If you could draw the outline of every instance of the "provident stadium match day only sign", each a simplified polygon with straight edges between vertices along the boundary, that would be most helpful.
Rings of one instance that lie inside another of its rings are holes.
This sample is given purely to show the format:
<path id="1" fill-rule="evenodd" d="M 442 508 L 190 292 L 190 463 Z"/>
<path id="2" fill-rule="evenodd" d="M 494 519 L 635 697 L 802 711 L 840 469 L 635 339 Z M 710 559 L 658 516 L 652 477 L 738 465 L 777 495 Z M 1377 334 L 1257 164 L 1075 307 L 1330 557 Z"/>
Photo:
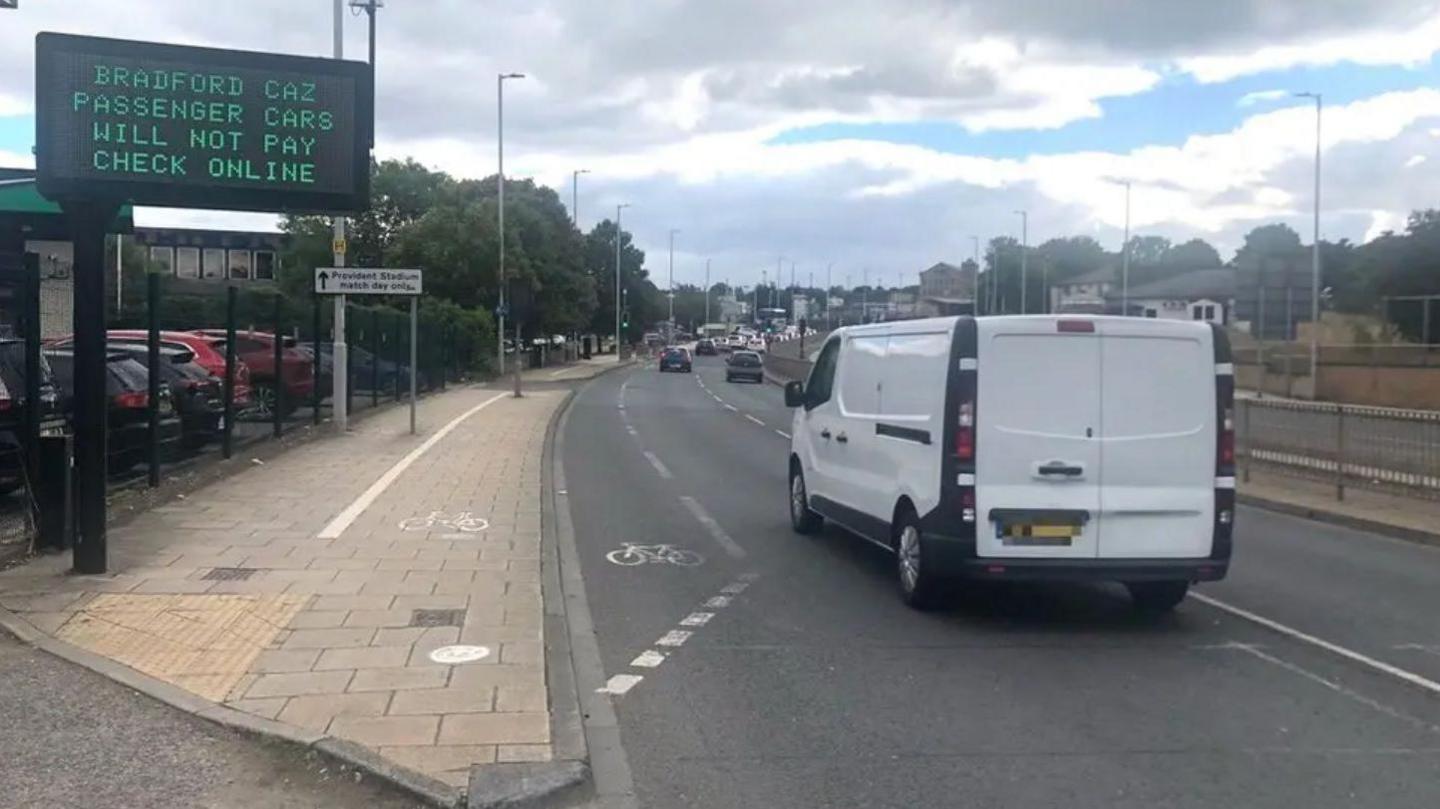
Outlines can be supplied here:
<path id="1" fill-rule="evenodd" d="M 359 62 L 42 33 L 36 39 L 36 160 L 39 191 L 49 199 L 108 199 L 149 205 L 267 211 L 350 213 L 368 208 L 373 104 L 371 68 Z"/>

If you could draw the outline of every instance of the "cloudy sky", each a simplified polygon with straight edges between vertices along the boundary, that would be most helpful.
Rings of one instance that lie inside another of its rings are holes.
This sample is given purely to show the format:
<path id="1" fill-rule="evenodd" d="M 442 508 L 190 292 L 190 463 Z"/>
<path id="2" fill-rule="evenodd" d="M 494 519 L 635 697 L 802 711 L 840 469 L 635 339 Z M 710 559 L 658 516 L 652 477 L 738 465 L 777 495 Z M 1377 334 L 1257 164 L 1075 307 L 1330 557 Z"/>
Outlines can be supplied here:
<path id="1" fill-rule="evenodd" d="M 1287 221 L 1309 240 L 1315 124 L 1313 102 L 1291 96 L 1302 89 L 1325 94 L 1322 236 L 1358 240 L 1401 226 L 1410 209 L 1440 205 L 1440 0 L 513 0 L 387 0 L 379 21 L 377 152 L 380 157 L 409 157 L 465 177 L 495 172 L 496 72 L 526 72 L 506 89 L 507 176 L 532 176 L 570 196 L 570 171 L 581 168 L 580 221 L 587 228 L 621 201 L 631 204 L 624 217 L 662 278 L 667 231 L 676 227 L 676 279 L 698 282 L 709 257 L 715 278 L 750 284 L 782 260 L 820 281 L 831 262 L 836 283 L 868 276 L 891 285 L 936 261 L 970 256 L 971 236 L 1020 235 L 1019 209 L 1028 210 L 1031 244 L 1056 235 L 1090 234 L 1114 250 L 1124 222 L 1124 178 L 1133 182 L 1132 226 L 1138 233 L 1207 238 L 1227 257 L 1256 223 Z M 252 0 L 216 3 L 191 0 L 22 0 L 19 11 L 0 11 L 0 165 L 32 165 L 33 36 L 42 30 L 329 56 L 330 0 Z M 153 209 L 140 213 L 141 224 L 273 228 L 274 217 Z M 365 21 L 346 12 L 346 54 L 365 55 Z"/>

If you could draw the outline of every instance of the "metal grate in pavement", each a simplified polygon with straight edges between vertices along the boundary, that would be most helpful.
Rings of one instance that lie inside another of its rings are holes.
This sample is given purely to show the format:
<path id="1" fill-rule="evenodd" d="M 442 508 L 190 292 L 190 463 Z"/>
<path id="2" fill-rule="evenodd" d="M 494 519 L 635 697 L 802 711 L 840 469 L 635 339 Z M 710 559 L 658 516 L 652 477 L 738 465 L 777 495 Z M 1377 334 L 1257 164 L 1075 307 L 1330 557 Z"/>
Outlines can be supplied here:
<path id="1" fill-rule="evenodd" d="M 238 567 L 218 567 L 212 569 L 202 577 L 202 580 L 217 581 L 236 581 L 249 579 L 258 569 Z"/>
<path id="2" fill-rule="evenodd" d="M 409 626 L 414 627 L 440 627 L 445 626 L 462 627 L 465 613 L 464 609 L 414 609 L 412 615 Z"/>

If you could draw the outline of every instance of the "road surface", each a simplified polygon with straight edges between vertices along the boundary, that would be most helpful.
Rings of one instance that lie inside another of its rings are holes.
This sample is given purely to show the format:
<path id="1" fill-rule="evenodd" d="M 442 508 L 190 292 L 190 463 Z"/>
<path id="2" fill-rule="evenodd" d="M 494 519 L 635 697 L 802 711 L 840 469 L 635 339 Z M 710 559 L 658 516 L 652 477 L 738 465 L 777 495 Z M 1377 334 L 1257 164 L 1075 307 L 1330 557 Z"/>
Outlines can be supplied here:
<path id="1" fill-rule="evenodd" d="M 701 356 L 693 374 L 657 374 L 652 364 L 600 378 L 579 392 L 564 427 L 561 457 L 580 564 L 603 669 L 619 725 L 623 756 L 596 758 L 597 783 L 605 806 L 682 807 L 1278 807 L 1435 807 L 1440 798 L 1440 551 L 1251 509 L 1240 510 L 1232 578 L 1200 589 L 1170 617 L 1141 617 L 1118 586 L 1018 585 L 970 589 L 945 611 L 919 614 L 898 602 L 887 554 L 831 527 L 814 539 L 791 534 L 786 514 L 786 458 L 790 417 L 773 385 L 726 384 L 720 359 Z"/>

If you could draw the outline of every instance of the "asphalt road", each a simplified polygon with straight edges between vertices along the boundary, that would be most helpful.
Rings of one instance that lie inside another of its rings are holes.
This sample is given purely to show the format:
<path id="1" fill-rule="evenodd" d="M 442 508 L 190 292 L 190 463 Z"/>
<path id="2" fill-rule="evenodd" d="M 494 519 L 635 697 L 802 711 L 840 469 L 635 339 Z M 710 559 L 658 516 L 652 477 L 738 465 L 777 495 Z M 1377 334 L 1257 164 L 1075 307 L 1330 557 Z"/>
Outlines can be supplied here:
<path id="1" fill-rule="evenodd" d="M 342 774 L 321 759 L 296 754 L 294 748 L 269 745 L 183 713 L 90 672 L 21 644 L 0 632 L 0 805 L 10 809 L 134 809 L 138 807 L 193 807 L 197 809 L 345 809 L 418 809 L 421 805 L 370 779 L 357 783 L 350 774 Z"/>
<path id="2" fill-rule="evenodd" d="M 565 428 L 562 464 L 587 595 L 636 801 L 642 807 L 1215 807 L 1435 807 L 1440 801 L 1440 551 L 1253 510 L 1241 510 L 1232 578 L 1202 589 L 1169 617 L 1143 618 L 1118 586 L 1020 585 L 967 590 L 945 611 L 919 614 L 901 605 L 893 589 L 890 556 L 833 527 L 813 539 L 791 534 L 786 515 L 786 458 L 790 418 L 774 386 L 726 384 L 719 360 L 702 356 L 694 374 L 657 374 L 652 365 L 602 377 L 579 391 Z M 624 769 L 596 760 L 601 794 L 627 787 Z M 652 548 L 614 556 L 629 566 L 607 560 L 629 542 Z M 674 553 L 660 545 L 697 552 L 704 563 Z M 611 794 L 606 805 L 627 805 L 625 795 Z"/>

